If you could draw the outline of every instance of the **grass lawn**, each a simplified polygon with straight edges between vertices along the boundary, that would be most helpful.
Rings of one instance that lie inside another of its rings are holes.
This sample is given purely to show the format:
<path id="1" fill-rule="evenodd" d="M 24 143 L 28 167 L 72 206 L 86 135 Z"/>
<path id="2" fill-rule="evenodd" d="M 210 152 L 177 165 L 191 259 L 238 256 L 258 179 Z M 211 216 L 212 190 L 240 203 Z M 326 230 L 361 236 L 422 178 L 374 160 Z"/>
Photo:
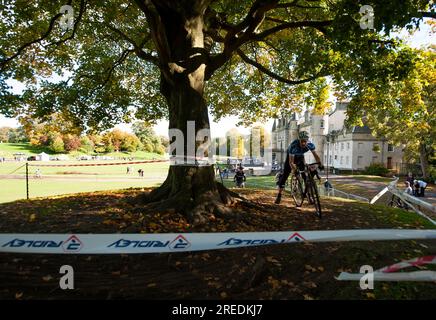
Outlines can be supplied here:
<path id="1" fill-rule="evenodd" d="M 274 176 L 247 176 L 247 179 L 245 183 L 246 188 L 251 189 L 276 189 L 275 178 Z M 232 177 L 229 177 L 229 179 L 223 179 L 224 185 L 229 188 L 231 188 L 235 187 L 235 184 Z M 222 181 L 219 179 L 218 177 L 218 181 Z"/>
<path id="2" fill-rule="evenodd" d="M 13 158 L 13 154 L 18 153 L 23 153 L 29 156 L 35 155 L 44 152 L 48 154 L 52 154 L 52 152 L 46 148 L 37 147 L 33 146 L 28 143 L 0 143 L 0 157 Z"/>
<path id="3" fill-rule="evenodd" d="M 135 187 L 147 187 L 156 186 L 164 181 L 168 170 L 169 165 L 166 161 L 161 163 L 155 163 L 131 165 L 133 168 L 133 173 L 129 175 L 126 174 L 126 165 L 79 167 L 41 167 L 42 179 L 32 179 L 35 173 L 36 167 L 30 167 L 29 193 L 31 198 L 91 191 L 121 189 Z M 19 179 L 13 179 L 6 177 L 0 180 L 0 203 L 8 202 L 26 198 L 25 167 L 22 167 L 13 174 L 22 177 Z M 6 175 L 23 165 L 23 163 L 9 162 L 0 164 L 0 175 Z M 139 179 L 137 170 L 141 168 L 144 170 L 144 177 Z M 79 162 L 54 162 L 57 164 L 63 163 L 68 164 Z"/>
<path id="4" fill-rule="evenodd" d="M 393 178 L 377 176 L 365 175 L 345 175 L 350 177 L 351 178 L 355 180 L 366 181 L 373 181 L 378 182 L 389 183 L 393 181 Z"/>

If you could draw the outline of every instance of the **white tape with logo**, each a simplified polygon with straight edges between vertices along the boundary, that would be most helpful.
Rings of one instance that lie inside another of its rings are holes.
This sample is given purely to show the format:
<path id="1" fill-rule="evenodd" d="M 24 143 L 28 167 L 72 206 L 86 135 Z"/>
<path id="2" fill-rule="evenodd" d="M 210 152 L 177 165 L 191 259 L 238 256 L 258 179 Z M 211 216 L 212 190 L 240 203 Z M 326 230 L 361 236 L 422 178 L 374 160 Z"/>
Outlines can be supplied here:
<path id="1" fill-rule="evenodd" d="M 178 252 L 224 249 L 266 245 L 283 244 L 309 241 L 310 242 L 359 241 L 387 240 L 436 239 L 436 230 L 414 230 L 380 229 L 358 230 L 349 230 L 269 232 L 214 233 L 155 234 L 40 234 L 0 234 L 0 252 L 33 253 L 68 254 L 130 254 Z"/>

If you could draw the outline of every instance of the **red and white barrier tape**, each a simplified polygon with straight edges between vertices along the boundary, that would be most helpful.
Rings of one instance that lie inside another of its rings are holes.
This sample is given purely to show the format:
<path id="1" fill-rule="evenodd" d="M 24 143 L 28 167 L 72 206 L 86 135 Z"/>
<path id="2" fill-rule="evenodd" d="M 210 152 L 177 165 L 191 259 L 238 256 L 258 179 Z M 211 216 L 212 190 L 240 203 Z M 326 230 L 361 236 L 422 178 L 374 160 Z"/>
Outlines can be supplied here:
<path id="1" fill-rule="evenodd" d="M 429 264 L 436 264 L 436 256 L 426 256 L 418 258 L 417 258 L 410 260 L 405 261 L 385 267 L 381 269 L 380 269 L 376 271 L 387 273 L 396 272 L 402 269 L 409 267 L 416 267 Z"/>
<path id="2" fill-rule="evenodd" d="M 139 164 L 153 163 L 160 162 L 168 162 L 168 160 L 146 160 L 144 161 L 135 161 L 127 162 L 107 163 L 96 163 L 76 164 L 56 164 L 58 165 L 52 164 L 29 164 L 29 166 L 36 167 L 70 167 L 91 166 L 103 166 L 118 165 Z"/>
<path id="3" fill-rule="evenodd" d="M 436 281 L 436 272 L 428 270 L 421 271 L 407 272 L 398 272 L 399 270 L 404 269 L 410 267 L 417 267 L 429 264 L 436 264 L 436 256 L 427 256 L 423 257 L 417 258 L 398 263 L 379 269 L 375 271 L 371 274 L 373 281 L 409 281 L 420 282 L 418 281 L 431 282 Z M 343 272 L 335 279 L 342 281 L 360 281 L 365 274 L 359 273 L 353 273 Z"/>

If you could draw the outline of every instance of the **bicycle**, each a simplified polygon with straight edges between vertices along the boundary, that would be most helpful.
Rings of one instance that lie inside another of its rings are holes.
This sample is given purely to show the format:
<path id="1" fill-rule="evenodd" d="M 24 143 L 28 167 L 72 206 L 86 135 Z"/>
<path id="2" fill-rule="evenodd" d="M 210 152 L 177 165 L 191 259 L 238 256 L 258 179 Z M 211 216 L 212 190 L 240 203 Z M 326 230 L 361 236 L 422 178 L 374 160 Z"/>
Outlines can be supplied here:
<path id="1" fill-rule="evenodd" d="M 322 216 L 322 211 L 320 202 L 319 198 L 318 189 L 314 177 L 317 171 L 312 171 L 309 167 L 321 164 L 317 162 L 318 163 L 305 164 L 304 171 L 298 170 L 293 173 L 291 177 L 291 193 L 295 203 L 296 207 L 301 207 L 306 197 L 309 203 L 309 204 L 313 204 L 315 208 L 315 213 L 321 220 Z M 305 177 L 303 180 L 303 176 Z"/>
<path id="2" fill-rule="evenodd" d="M 409 206 L 402 200 L 397 196 L 393 194 L 391 199 L 390 200 L 388 204 L 388 206 L 396 208 L 400 208 L 408 211 L 409 210 Z"/>

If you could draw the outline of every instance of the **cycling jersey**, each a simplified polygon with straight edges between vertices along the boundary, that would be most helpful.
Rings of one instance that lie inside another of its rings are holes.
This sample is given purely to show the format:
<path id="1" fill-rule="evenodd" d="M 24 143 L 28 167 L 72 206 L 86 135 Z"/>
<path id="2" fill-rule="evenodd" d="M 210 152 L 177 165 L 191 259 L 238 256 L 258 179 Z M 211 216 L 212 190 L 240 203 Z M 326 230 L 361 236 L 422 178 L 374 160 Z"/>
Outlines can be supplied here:
<path id="1" fill-rule="evenodd" d="M 315 146 L 312 142 L 308 142 L 305 147 L 302 148 L 298 139 L 296 139 L 289 145 L 288 150 L 287 149 L 288 154 L 295 156 L 303 156 L 306 152 L 315 150 Z"/>

